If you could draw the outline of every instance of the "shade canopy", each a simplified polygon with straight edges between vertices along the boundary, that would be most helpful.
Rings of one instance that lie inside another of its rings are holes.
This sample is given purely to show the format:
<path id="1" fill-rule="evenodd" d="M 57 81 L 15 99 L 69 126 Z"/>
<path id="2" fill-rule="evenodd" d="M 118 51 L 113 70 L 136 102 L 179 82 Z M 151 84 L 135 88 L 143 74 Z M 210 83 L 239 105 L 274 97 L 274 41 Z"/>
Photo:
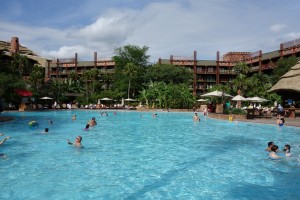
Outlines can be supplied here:
<path id="1" fill-rule="evenodd" d="M 127 101 L 136 101 L 134 99 L 128 98 L 123 100 Z"/>
<path id="2" fill-rule="evenodd" d="M 45 97 L 38 98 L 44 100 L 50 99 L 54 99 L 53 98 L 45 96 Z"/>
<path id="3" fill-rule="evenodd" d="M 111 101 L 112 99 L 105 97 L 99 100 L 103 101 Z"/>
<path id="4" fill-rule="evenodd" d="M 259 97 L 255 96 L 257 97 L 253 97 L 247 98 L 248 101 L 253 102 L 265 102 L 269 101 L 269 100 Z"/>
<path id="5" fill-rule="evenodd" d="M 216 91 L 211 92 L 201 95 L 203 97 L 223 97 L 221 96 L 228 97 L 233 97 L 231 95 L 227 94 L 224 92 L 216 90 Z"/>
<path id="6" fill-rule="evenodd" d="M 280 80 L 267 92 L 276 92 L 281 93 L 286 92 L 288 93 L 293 92 L 300 93 L 300 62 L 298 62 L 295 66 L 291 67 L 289 71 L 280 78 Z"/>
<path id="7" fill-rule="evenodd" d="M 208 100 L 204 99 L 199 99 L 196 101 L 201 102 L 206 102 Z"/>
<path id="8" fill-rule="evenodd" d="M 247 98 L 244 97 L 240 95 L 237 95 L 233 97 L 232 100 L 235 101 L 247 101 Z"/>
<path id="9" fill-rule="evenodd" d="M 21 89 L 17 89 L 16 88 L 15 93 L 23 97 L 28 97 L 32 96 L 32 92 L 27 90 Z"/>

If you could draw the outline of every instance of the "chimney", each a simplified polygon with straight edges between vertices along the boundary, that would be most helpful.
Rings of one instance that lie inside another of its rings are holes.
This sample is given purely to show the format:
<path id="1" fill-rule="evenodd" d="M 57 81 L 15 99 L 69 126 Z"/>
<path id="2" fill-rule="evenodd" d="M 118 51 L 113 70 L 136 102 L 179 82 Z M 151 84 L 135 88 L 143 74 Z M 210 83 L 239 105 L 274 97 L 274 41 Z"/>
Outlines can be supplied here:
<path id="1" fill-rule="evenodd" d="M 12 37 L 11 42 L 11 47 L 10 52 L 13 53 L 18 53 L 19 51 L 19 39 L 16 37 Z"/>

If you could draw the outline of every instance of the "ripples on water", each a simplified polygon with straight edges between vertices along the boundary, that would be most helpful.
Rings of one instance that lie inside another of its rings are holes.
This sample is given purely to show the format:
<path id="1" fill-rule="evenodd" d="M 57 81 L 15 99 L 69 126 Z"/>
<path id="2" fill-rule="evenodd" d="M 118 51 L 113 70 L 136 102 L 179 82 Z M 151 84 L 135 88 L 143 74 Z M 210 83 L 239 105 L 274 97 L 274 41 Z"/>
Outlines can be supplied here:
<path id="1" fill-rule="evenodd" d="M 101 116 L 99 111 L 91 110 L 74 110 L 66 111 L 8 113 L 16 118 L 13 122 L 0 123 L 0 131 L 12 137 L 0 148 L 0 153 L 5 153 L 7 157 L 0 159 L 1 189 L 0 199 L 222 199 L 270 199 L 270 197 L 300 199 L 299 185 L 299 155 L 300 149 L 299 128 L 285 127 L 279 128 L 274 125 L 268 125 L 230 122 L 205 118 L 201 115 L 201 123 L 192 122 L 193 113 L 176 113 L 158 112 L 158 118 L 151 117 L 153 113 L 120 111 L 115 116 L 111 110 L 108 116 Z M 269 160 L 265 150 L 268 141 L 273 141 L 282 149 L 285 143 L 289 143 L 292 147 L 293 157 L 274 161 Z M 82 135 L 85 148 L 77 149 L 67 145 L 66 139 L 74 140 L 77 135 Z M 98 125 L 87 131 L 82 130 L 87 122 L 91 117 L 96 117 Z M 40 125 L 38 129 L 32 130 L 28 128 L 28 123 L 32 120 L 38 120 Z M 47 126 L 50 130 L 48 134 L 40 134 Z M 78 115 L 75 121 L 71 119 L 74 114 Z M 53 120 L 53 125 L 49 125 L 49 120 Z"/>

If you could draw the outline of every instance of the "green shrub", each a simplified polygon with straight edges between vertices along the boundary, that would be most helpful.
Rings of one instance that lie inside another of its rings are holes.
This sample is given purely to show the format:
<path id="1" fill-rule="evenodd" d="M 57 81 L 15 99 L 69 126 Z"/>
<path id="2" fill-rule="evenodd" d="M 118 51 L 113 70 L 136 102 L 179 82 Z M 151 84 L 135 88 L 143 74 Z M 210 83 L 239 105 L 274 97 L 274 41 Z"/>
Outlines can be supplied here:
<path id="1" fill-rule="evenodd" d="M 224 110 L 224 114 L 231 114 L 242 115 L 246 114 L 246 110 L 245 110 L 238 108 L 227 108 Z"/>

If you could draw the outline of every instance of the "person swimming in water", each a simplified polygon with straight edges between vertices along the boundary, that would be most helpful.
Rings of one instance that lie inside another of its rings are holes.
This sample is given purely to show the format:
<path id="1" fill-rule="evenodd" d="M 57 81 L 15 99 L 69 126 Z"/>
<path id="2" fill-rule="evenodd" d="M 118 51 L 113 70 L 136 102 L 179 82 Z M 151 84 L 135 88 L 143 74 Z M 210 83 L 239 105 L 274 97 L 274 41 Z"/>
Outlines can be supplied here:
<path id="1" fill-rule="evenodd" d="M 49 128 L 44 128 L 46 129 L 42 132 L 40 133 L 48 133 L 49 132 Z"/>
<path id="2" fill-rule="evenodd" d="M 5 142 L 7 142 L 5 141 L 11 137 L 8 136 L 6 137 L 1 141 L 0 140 L 0 145 L 1 145 Z M 3 135 L 2 133 L 1 135 Z"/>
<path id="3" fill-rule="evenodd" d="M 277 115 L 277 119 L 276 124 L 280 126 L 283 126 L 285 121 L 283 117 L 281 115 Z"/>
<path id="4" fill-rule="evenodd" d="M 273 145 L 271 148 L 271 152 L 269 153 L 269 157 L 272 159 L 278 159 L 281 157 L 276 154 L 278 151 L 278 146 L 277 145 Z"/>
<path id="5" fill-rule="evenodd" d="M 69 141 L 71 140 L 67 139 L 67 143 L 70 145 L 72 145 L 79 148 L 82 148 L 83 146 L 81 142 L 82 141 L 82 137 L 81 136 L 77 136 L 74 142 L 73 143 Z"/>
<path id="6" fill-rule="evenodd" d="M 283 151 L 284 151 L 286 156 L 289 157 L 292 155 L 291 150 L 290 152 L 291 146 L 288 144 L 287 143 L 284 147 Z"/>
<path id="7" fill-rule="evenodd" d="M 91 125 L 87 124 L 86 123 L 86 127 L 82 130 L 87 131 L 89 131 L 89 126 Z"/>
<path id="8" fill-rule="evenodd" d="M 274 144 L 274 142 L 270 141 L 269 143 L 268 141 L 268 146 L 265 150 L 269 152 L 271 152 L 271 148 Z"/>
<path id="9" fill-rule="evenodd" d="M 193 117 L 193 121 L 200 121 L 200 116 L 199 118 L 198 113 L 195 113 Z"/>
<path id="10" fill-rule="evenodd" d="M 97 123 L 95 119 L 95 117 L 93 117 L 92 120 L 91 119 L 88 123 L 90 127 L 91 125 L 91 127 L 97 125 Z"/>
<path id="11" fill-rule="evenodd" d="M 7 142 L 5 141 L 11 137 L 8 136 L 6 137 L 1 141 L 0 140 L 0 145 L 1 145 L 5 142 Z M 3 153 L 0 153 L 0 157 L 6 158 L 5 157 L 7 156 Z M 1 132 L 0 135 L 3 135 Z"/>

